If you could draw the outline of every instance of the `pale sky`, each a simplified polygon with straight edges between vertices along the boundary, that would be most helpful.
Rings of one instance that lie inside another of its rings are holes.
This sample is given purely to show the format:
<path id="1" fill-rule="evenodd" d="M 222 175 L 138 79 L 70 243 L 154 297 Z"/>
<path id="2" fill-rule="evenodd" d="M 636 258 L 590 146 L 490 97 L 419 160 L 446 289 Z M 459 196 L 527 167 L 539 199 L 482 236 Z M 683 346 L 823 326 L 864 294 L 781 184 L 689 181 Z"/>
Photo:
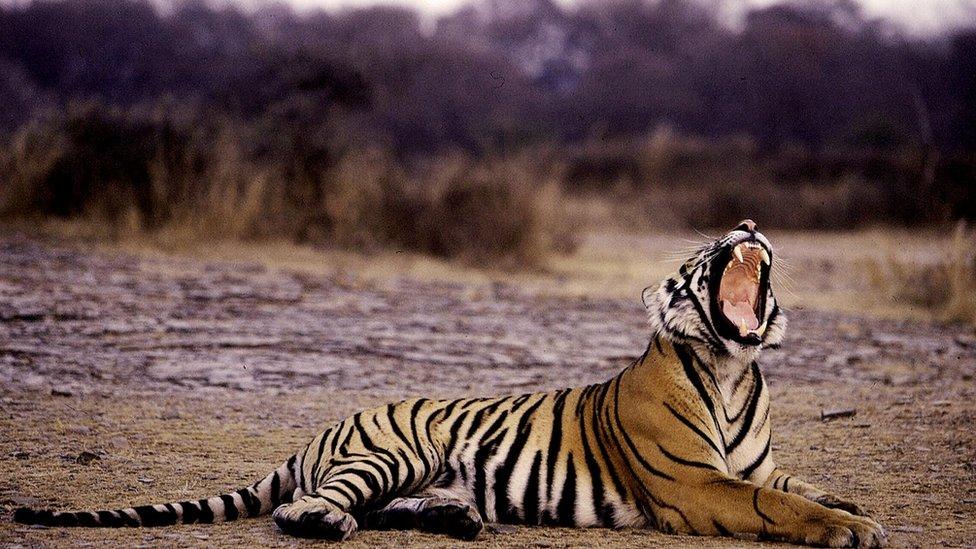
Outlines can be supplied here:
<path id="1" fill-rule="evenodd" d="M 976 0 L 859 0 L 866 14 L 870 17 L 884 17 L 894 21 L 903 28 L 913 34 L 931 34 L 946 28 L 952 28 L 976 24 Z M 332 10 L 347 7 L 357 7 L 381 4 L 408 6 L 432 16 L 448 13 L 470 2 L 470 0 L 283 0 L 299 10 L 321 8 Z M 776 3 L 781 0 L 716 0 L 721 2 L 733 12 L 737 10 L 745 11 L 746 6 L 760 6 Z M 272 0 L 230 0 L 239 3 L 253 6 Z M 572 5 L 575 0 L 556 0 L 559 4 Z"/>
<path id="2" fill-rule="evenodd" d="M 923 35 L 938 33 L 942 30 L 967 26 L 976 26 L 976 0 L 854 0 L 862 5 L 865 13 L 869 18 L 880 17 L 893 21 L 900 27 L 912 34 Z M 249 9 L 270 4 L 289 4 L 299 11 L 314 9 L 325 9 L 330 11 L 374 5 L 395 5 L 413 8 L 432 18 L 451 12 L 462 6 L 485 0 L 210 0 L 219 3 L 235 4 Z M 698 0 L 702 2 L 714 2 L 722 6 L 733 18 L 744 13 L 750 7 L 769 5 L 785 0 Z M 31 0 L 0 0 L 0 5 L 28 4 Z M 580 0 L 553 0 L 559 4 L 571 6 Z M 170 5 L 179 0 L 151 0 L 160 5 Z"/>

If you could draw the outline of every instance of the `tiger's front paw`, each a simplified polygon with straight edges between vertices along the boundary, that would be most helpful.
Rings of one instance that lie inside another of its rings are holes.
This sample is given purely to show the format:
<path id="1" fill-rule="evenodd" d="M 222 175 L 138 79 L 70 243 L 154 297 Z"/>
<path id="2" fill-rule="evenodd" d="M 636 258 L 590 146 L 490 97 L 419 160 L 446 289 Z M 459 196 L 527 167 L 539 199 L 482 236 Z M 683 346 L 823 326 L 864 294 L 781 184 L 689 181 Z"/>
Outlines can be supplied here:
<path id="1" fill-rule="evenodd" d="M 282 532 L 296 537 L 325 539 L 335 541 L 343 541 L 351 538 L 358 529 L 358 524 L 352 515 L 335 507 L 321 499 L 304 497 L 293 503 L 279 506 L 273 513 L 273 518 L 276 524 Z"/>
<path id="2" fill-rule="evenodd" d="M 881 548 L 887 545 L 888 537 L 883 527 L 871 518 L 862 516 L 856 516 L 843 510 L 835 509 L 820 517 L 811 520 L 808 524 L 809 530 L 803 541 L 810 545 L 867 549 Z"/>
<path id="3" fill-rule="evenodd" d="M 825 494 L 813 499 L 816 503 L 832 509 L 839 509 L 847 512 L 853 515 L 868 517 L 870 515 L 856 504 L 838 497 L 831 494 Z"/>

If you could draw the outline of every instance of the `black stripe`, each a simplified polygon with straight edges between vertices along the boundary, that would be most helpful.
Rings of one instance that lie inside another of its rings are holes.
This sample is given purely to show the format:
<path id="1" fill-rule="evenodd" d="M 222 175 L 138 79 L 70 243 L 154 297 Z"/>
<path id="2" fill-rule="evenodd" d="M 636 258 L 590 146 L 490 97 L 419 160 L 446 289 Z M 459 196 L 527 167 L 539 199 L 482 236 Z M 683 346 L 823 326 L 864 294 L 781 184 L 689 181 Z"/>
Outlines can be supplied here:
<path id="1" fill-rule="evenodd" d="M 581 393 L 578 398 L 575 410 L 575 414 L 579 417 L 582 413 L 585 405 L 589 396 L 598 386 L 598 384 L 592 384 L 583 388 Z"/>
<path id="2" fill-rule="evenodd" d="M 272 476 L 270 490 L 270 502 L 271 510 L 275 509 L 279 506 L 280 502 L 280 478 L 279 474 L 276 470 Z"/>
<path id="3" fill-rule="evenodd" d="M 315 459 L 311 472 L 310 477 L 313 483 L 317 482 L 319 469 L 322 459 L 325 453 L 324 450 L 328 436 L 332 430 L 328 430 L 320 435 L 320 440 L 317 453 Z"/>
<path id="4" fill-rule="evenodd" d="M 609 475 L 616 491 L 622 501 L 627 502 L 627 492 L 614 463 L 610 456 L 610 452 L 606 445 L 603 435 L 602 423 L 600 417 L 600 411 L 605 405 L 605 401 L 606 397 L 609 392 L 610 382 L 604 383 L 596 397 L 597 399 L 594 405 L 591 420 L 593 428 L 595 443 L 602 457 L 602 461 L 606 466 L 606 471 Z"/>
<path id="5" fill-rule="evenodd" d="M 350 505 L 356 505 L 356 495 L 346 487 L 351 483 L 345 479 L 330 479 L 331 484 L 321 487 L 316 493 L 304 495 L 304 497 L 320 498 L 334 504 L 338 507 L 344 507 L 337 504 L 335 499 L 329 497 L 324 495 L 324 492 L 331 491 L 346 499 Z"/>
<path id="6" fill-rule="evenodd" d="M 118 527 L 123 525 L 120 519 L 111 511 L 98 511 L 97 514 L 98 521 L 101 526 L 112 527 Z"/>
<path id="7" fill-rule="evenodd" d="M 410 447 L 410 443 L 397 422 L 395 418 L 395 404 L 390 404 L 387 408 L 387 416 L 395 435 L 408 447 Z"/>
<path id="8" fill-rule="evenodd" d="M 374 475 L 364 470 L 351 468 L 343 471 L 341 475 L 350 475 L 358 478 L 362 480 L 367 490 L 370 490 L 373 494 L 377 494 L 381 493 L 379 483 Z M 360 496 L 358 502 L 360 504 L 365 504 L 367 500 L 364 493 L 360 491 Z M 339 480 L 344 480 L 340 478 Z"/>
<path id="9" fill-rule="evenodd" d="M 331 487 L 347 497 L 351 495 L 348 499 L 350 499 L 353 507 L 358 507 L 361 503 L 365 501 L 365 497 L 361 489 L 350 480 L 342 477 L 339 477 L 330 479 L 330 484 L 336 484 L 340 486 L 333 486 Z M 349 492 L 348 494 L 338 489 L 340 487 L 347 489 Z"/>
<path id="10" fill-rule="evenodd" d="M 344 439 L 337 446 L 338 436 L 333 442 L 333 448 L 332 455 L 337 455 L 344 456 L 348 455 L 348 448 L 353 435 L 357 431 L 354 427 L 355 421 L 362 413 L 361 412 L 356 414 L 351 418 L 344 421 L 343 426 L 350 423 L 349 419 L 353 420 L 350 425 Z"/>
<path id="11" fill-rule="evenodd" d="M 99 525 L 98 517 L 95 513 L 91 512 L 80 512 L 76 513 L 78 520 L 79 526 L 91 527 L 95 527 Z"/>
<path id="12" fill-rule="evenodd" d="M 457 471 L 448 463 L 443 466 L 443 470 L 431 484 L 431 486 L 438 488 L 443 488 L 451 486 L 455 481 L 457 477 Z"/>
<path id="13" fill-rule="evenodd" d="M 747 400 L 737 412 L 730 417 L 726 409 L 725 416 L 728 424 L 736 423 L 740 417 L 745 413 L 749 406 L 749 402 L 755 397 L 757 383 L 754 378 L 752 386 L 750 386 Z M 734 399 L 738 391 L 741 384 L 741 381 L 745 379 L 745 374 L 740 374 L 740 378 L 737 380 L 738 382 L 733 390 L 731 399 Z M 754 370 L 751 366 L 748 368 L 743 368 L 744 373 L 749 373 Z"/>
<path id="14" fill-rule="evenodd" d="M 437 415 L 436 411 L 430 414 L 425 422 L 424 431 L 428 443 L 433 440 L 431 429 L 431 426 Z M 436 473 L 433 468 L 433 463 L 428 470 L 424 472 L 423 478 L 426 480 L 429 475 L 434 474 L 436 477 Z M 419 450 L 426 455 L 425 450 L 429 447 L 429 443 L 428 446 L 423 447 Z M 438 464 L 439 470 L 442 464 Z"/>
<path id="15" fill-rule="evenodd" d="M 293 483 L 297 486 L 298 482 L 298 476 L 296 473 L 295 467 L 297 462 L 298 457 L 297 453 L 289 458 L 287 463 L 287 467 L 288 471 L 292 478 Z M 288 494 L 282 494 L 282 500 L 286 499 L 290 500 L 295 490 L 287 490 Z"/>
<path id="16" fill-rule="evenodd" d="M 526 524 L 533 525 L 538 525 L 539 521 L 538 510 L 540 501 L 539 489 L 540 481 L 539 477 L 542 457 L 541 451 L 537 451 L 532 463 L 529 473 L 522 502 L 524 520 Z"/>
<path id="17" fill-rule="evenodd" d="M 719 471 L 719 469 L 712 464 L 685 459 L 671 453 L 658 443 L 657 445 L 662 454 L 669 459 L 679 464 L 692 467 Z"/>
<path id="18" fill-rule="evenodd" d="M 330 455 L 335 455 L 338 450 L 339 440 L 342 435 L 342 431 L 346 426 L 348 422 L 348 419 L 342 422 L 338 425 L 334 427 L 335 433 L 330 444 Z M 351 429 L 346 435 L 345 441 L 348 441 L 349 437 L 351 434 Z"/>
<path id="19" fill-rule="evenodd" d="M 751 475 L 765 460 L 769 453 L 770 447 L 770 441 L 768 438 L 763 450 L 757 458 L 749 465 L 740 472 L 741 478 L 748 479 Z"/>
<path id="20" fill-rule="evenodd" d="M 239 514 L 234 498 L 228 494 L 219 496 L 223 503 L 225 520 L 230 521 L 237 519 Z"/>
<path id="21" fill-rule="evenodd" d="M 175 524 L 176 520 L 175 514 L 159 511 L 152 506 L 147 505 L 133 508 L 137 515 L 139 516 L 140 522 L 143 526 L 159 526 Z"/>
<path id="22" fill-rule="evenodd" d="M 546 469 L 547 501 L 552 500 L 554 484 L 553 477 L 556 461 L 558 459 L 561 448 L 563 413 L 566 398 L 570 390 L 563 390 L 556 394 L 554 398 L 552 431 L 546 455 L 547 462 Z"/>
<path id="23" fill-rule="evenodd" d="M 296 472 L 295 476 L 298 483 L 303 492 L 308 492 L 305 479 L 304 468 L 305 459 L 311 446 L 311 440 L 303 452 L 302 457 L 296 464 Z"/>
<path id="24" fill-rule="evenodd" d="M 767 522 L 773 525 L 778 524 L 774 520 L 762 512 L 759 507 L 758 502 L 758 498 L 761 487 L 756 487 L 754 491 L 753 498 L 753 506 L 754 510 L 761 519 L 765 522 Z M 763 526 L 763 530 L 765 530 L 765 523 Z"/>
<path id="25" fill-rule="evenodd" d="M 197 501 L 197 505 L 199 506 L 199 514 L 196 520 L 201 523 L 212 523 L 214 519 L 213 511 L 210 507 L 209 503 L 207 499 L 202 499 Z"/>
<path id="26" fill-rule="evenodd" d="M 315 492 L 317 493 L 308 494 L 304 496 L 308 498 L 321 499 L 336 507 L 342 508 L 339 502 L 334 499 L 322 494 L 323 493 Z M 334 486 L 328 486 L 320 489 L 320 492 L 326 490 L 332 490 L 341 494 L 345 496 L 349 496 L 342 491 L 337 488 L 338 487 Z M 351 501 L 353 497 L 346 497 Z"/>
<path id="27" fill-rule="evenodd" d="M 118 512 L 123 521 L 125 526 L 132 527 L 137 527 L 142 526 L 141 522 L 137 519 L 132 517 L 127 513 L 122 510 L 118 510 Z"/>
<path id="28" fill-rule="evenodd" d="M 770 313 L 767 319 L 767 326 L 772 326 L 780 312 L 780 309 L 777 303 L 774 302 L 773 308 Z M 766 348 L 772 348 L 771 346 Z"/>
<path id="29" fill-rule="evenodd" d="M 786 477 L 783 483 L 783 491 L 785 492 L 789 492 L 789 490 L 788 485 L 791 478 L 792 477 L 787 476 Z"/>
<path id="30" fill-rule="evenodd" d="M 624 428 L 619 415 L 619 383 L 615 385 L 613 409 L 615 423 L 619 431 L 620 438 L 624 441 L 631 452 L 641 466 L 650 473 L 655 476 L 672 481 L 676 479 L 654 467 L 643 457 L 633 441 Z"/>
<path id="31" fill-rule="evenodd" d="M 199 509 L 194 503 L 187 501 L 178 503 L 182 510 L 183 520 L 181 521 L 185 524 L 191 524 L 197 522 L 199 517 Z"/>
<path id="32" fill-rule="evenodd" d="M 401 485 L 404 489 L 409 489 L 413 487 L 414 482 L 416 475 L 412 460 L 407 455 L 403 448 L 398 448 L 397 452 L 399 456 L 403 461 L 404 468 L 406 469 L 406 473 L 403 478 Z"/>
<path id="33" fill-rule="evenodd" d="M 259 498 L 255 497 L 250 489 L 241 489 L 236 492 L 240 496 L 247 511 L 248 516 L 254 517 L 259 515 L 261 510 L 261 503 Z"/>
<path id="34" fill-rule="evenodd" d="M 486 501 L 488 488 L 487 483 L 487 462 L 495 453 L 507 430 L 501 430 L 501 426 L 505 423 L 508 416 L 507 410 L 500 413 L 495 421 L 485 432 L 480 440 L 476 443 L 479 447 L 474 456 L 475 479 L 473 488 L 476 506 L 483 516 L 487 516 L 487 505 Z"/>
<path id="35" fill-rule="evenodd" d="M 372 458 L 380 460 L 384 455 L 395 462 L 395 459 L 389 451 L 376 445 L 368 435 L 358 416 L 354 422 L 363 445 L 366 449 L 373 453 Z M 378 494 L 384 494 L 390 492 L 390 488 L 395 486 L 391 484 L 391 479 L 387 476 L 387 472 L 381 467 L 373 463 L 368 459 L 362 459 L 362 463 L 370 465 L 376 470 L 380 477 L 383 484 L 382 490 L 378 490 Z M 384 465 L 390 465 L 384 462 Z"/>
<path id="36" fill-rule="evenodd" d="M 444 420 L 448 419 L 453 413 L 454 409 L 464 400 L 462 399 L 457 399 L 448 403 L 446 407 L 444 407 Z"/>
<path id="37" fill-rule="evenodd" d="M 664 406 L 680 421 L 686 426 L 694 432 L 712 447 L 718 456 L 723 456 L 722 452 L 718 448 L 712 438 L 710 437 L 689 420 L 678 412 L 666 402 L 663 402 Z"/>
<path id="38" fill-rule="evenodd" d="M 173 503 L 167 503 L 163 505 L 167 510 L 169 512 L 173 515 L 173 520 L 175 521 L 171 524 L 175 524 L 176 520 L 179 516 L 179 514 L 175 508 Z"/>
<path id="39" fill-rule="evenodd" d="M 450 428 L 447 446 L 444 453 L 445 457 L 450 458 L 453 454 L 455 447 L 461 440 L 459 436 L 459 432 L 464 423 L 471 414 L 471 410 L 466 410 L 459 415 L 454 421 Z"/>
<path id="40" fill-rule="evenodd" d="M 575 526 L 576 523 L 575 518 L 577 482 L 572 452 L 567 454 L 567 471 L 561 494 L 560 499 L 557 505 L 557 516 L 558 524 L 562 526 Z"/>
<path id="41" fill-rule="evenodd" d="M 508 485 L 515 467 L 522 454 L 531 433 L 531 429 L 528 425 L 535 411 L 545 399 L 541 398 L 523 412 L 516 429 L 516 435 L 514 440 L 507 450 L 507 455 L 502 465 L 496 469 L 494 476 L 495 508 L 497 522 L 510 523 L 518 522 L 517 512 L 510 503 L 508 496 Z"/>
<path id="42" fill-rule="evenodd" d="M 361 454 L 352 459 L 344 461 L 340 464 L 352 465 L 352 468 L 344 469 L 342 474 L 350 473 L 363 479 L 369 489 L 378 495 L 390 493 L 389 482 L 386 472 L 381 465 L 373 460 L 379 460 L 379 456 L 375 454 Z M 366 466 L 374 472 L 367 471 Z"/>
<path id="43" fill-rule="evenodd" d="M 690 297 L 693 304 L 701 319 L 708 331 L 705 335 L 716 348 L 717 351 L 724 353 L 728 352 L 727 348 L 722 341 L 719 335 L 712 324 L 702 305 L 693 291 L 689 289 L 686 293 Z"/>
<path id="44" fill-rule="evenodd" d="M 472 422 L 464 438 L 467 445 L 473 438 L 474 433 L 483 425 L 485 418 L 499 408 L 509 397 L 506 397 L 496 400 L 492 403 L 482 408 L 476 412 L 472 420 Z"/>
<path id="45" fill-rule="evenodd" d="M 726 446 L 727 452 L 732 453 L 743 441 L 747 433 L 751 430 L 753 420 L 754 422 L 757 407 L 763 391 L 763 379 L 756 363 L 753 363 L 753 374 L 755 379 L 754 386 L 754 394 L 748 405 L 742 424 L 734 437 Z"/>
<path id="46" fill-rule="evenodd" d="M 416 423 L 418 412 L 419 414 L 420 408 L 428 401 L 425 399 L 419 399 L 412 408 L 410 413 L 411 427 L 417 455 L 423 464 L 424 468 L 424 478 L 432 469 L 431 464 L 428 460 L 420 441 L 418 427 Z"/>
<path id="47" fill-rule="evenodd" d="M 695 368 L 693 363 L 695 359 L 686 347 L 682 346 L 675 346 L 675 351 L 683 366 L 685 374 L 699 395 L 701 399 L 712 418 L 716 432 L 722 442 L 721 447 L 725 447 L 724 437 L 716 414 L 714 404 Z"/>
<path id="48" fill-rule="evenodd" d="M 519 410 L 535 393 L 527 393 L 520 396 L 513 400 L 512 405 L 509 411 L 513 414 Z"/>
<path id="49" fill-rule="evenodd" d="M 732 390 L 733 394 L 737 392 L 741 384 L 745 379 L 747 374 L 753 370 L 750 368 L 743 368 L 741 372 L 734 383 Z M 752 365 L 757 365 L 757 363 L 753 361 Z"/>
<path id="50" fill-rule="evenodd" d="M 592 503 L 595 512 L 600 519 L 601 525 L 613 527 L 613 523 L 607 521 L 604 515 L 604 491 L 602 473 L 591 448 L 585 422 L 581 421 L 580 427 L 583 457 L 590 477 L 592 489 Z M 599 437 L 595 433 L 594 438 Z"/>

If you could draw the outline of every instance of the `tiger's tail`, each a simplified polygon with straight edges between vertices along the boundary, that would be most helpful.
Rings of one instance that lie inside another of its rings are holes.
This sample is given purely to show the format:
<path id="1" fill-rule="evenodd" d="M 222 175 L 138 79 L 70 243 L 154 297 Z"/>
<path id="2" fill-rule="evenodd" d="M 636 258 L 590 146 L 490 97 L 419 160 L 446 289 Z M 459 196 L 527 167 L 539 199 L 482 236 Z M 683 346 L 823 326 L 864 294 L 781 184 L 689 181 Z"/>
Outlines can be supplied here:
<path id="1" fill-rule="evenodd" d="M 163 526 L 177 524 L 206 523 L 235 520 L 239 518 L 256 516 L 268 513 L 282 503 L 289 503 L 296 486 L 295 475 L 293 469 L 297 456 L 292 456 L 289 460 L 261 480 L 249 487 L 225 494 L 199 500 L 140 506 L 113 510 L 66 512 L 33 509 L 24 507 L 15 510 L 14 521 L 18 523 L 68 527 L 118 527 Z"/>

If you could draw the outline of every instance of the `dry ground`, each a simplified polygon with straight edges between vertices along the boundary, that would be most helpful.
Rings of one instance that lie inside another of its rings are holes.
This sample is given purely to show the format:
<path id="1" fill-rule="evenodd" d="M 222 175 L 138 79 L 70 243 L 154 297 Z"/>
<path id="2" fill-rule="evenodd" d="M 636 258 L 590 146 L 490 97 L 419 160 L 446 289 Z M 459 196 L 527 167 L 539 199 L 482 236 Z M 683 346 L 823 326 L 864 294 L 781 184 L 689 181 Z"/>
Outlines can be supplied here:
<path id="1" fill-rule="evenodd" d="M 577 256 L 535 275 L 488 274 L 441 266 L 423 259 L 391 256 L 370 262 L 349 255 L 282 247 L 225 247 L 170 256 L 129 246 L 128 252 L 63 245 L 7 234 L 0 243 L 0 545 L 308 545 L 279 535 L 266 517 L 225 524 L 130 530 L 40 529 L 10 523 L 8 510 L 23 504 L 60 508 L 112 507 L 206 496 L 248 484 L 271 469 L 329 422 L 367 406 L 418 394 L 444 396 L 524 391 L 604 380 L 641 352 L 647 336 L 640 300 L 638 280 L 658 276 L 668 267 L 635 259 L 657 250 L 687 247 L 671 238 L 594 236 Z M 976 537 L 976 341 L 971 328 L 941 325 L 924 319 L 924 313 L 875 302 L 855 267 L 875 254 L 926 252 L 924 239 L 886 239 L 896 252 L 871 244 L 869 236 L 771 235 L 793 258 L 793 293 L 781 298 L 793 307 L 787 343 L 762 359 L 773 393 L 774 446 L 778 463 L 816 483 L 864 504 L 890 531 L 897 546 L 972 546 Z M 521 528 L 485 534 L 475 546 L 691 545 L 713 547 L 744 545 L 744 541 L 672 537 L 650 532 Z M 457 544 L 423 534 L 362 532 L 353 545 Z M 821 409 L 856 407 L 854 418 L 820 422 Z M 902 320 L 813 310 L 817 308 L 861 309 Z"/>

